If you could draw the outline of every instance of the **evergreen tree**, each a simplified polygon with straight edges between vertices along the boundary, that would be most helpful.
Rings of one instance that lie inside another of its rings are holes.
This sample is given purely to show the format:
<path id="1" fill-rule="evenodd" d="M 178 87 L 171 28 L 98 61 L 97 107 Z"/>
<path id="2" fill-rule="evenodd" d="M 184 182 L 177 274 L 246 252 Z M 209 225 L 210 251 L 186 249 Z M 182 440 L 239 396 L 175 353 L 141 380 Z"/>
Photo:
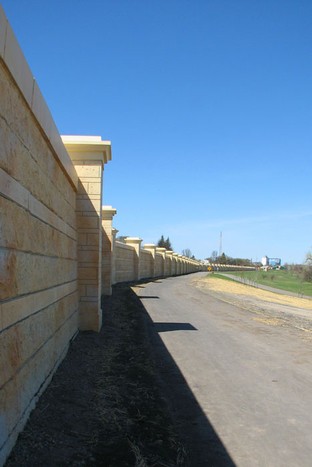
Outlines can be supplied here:
<path id="1" fill-rule="evenodd" d="M 163 234 L 157 244 L 158 247 L 166 248 L 166 250 L 172 250 L 172 246 L 169 237 L 165 240 Z"/>

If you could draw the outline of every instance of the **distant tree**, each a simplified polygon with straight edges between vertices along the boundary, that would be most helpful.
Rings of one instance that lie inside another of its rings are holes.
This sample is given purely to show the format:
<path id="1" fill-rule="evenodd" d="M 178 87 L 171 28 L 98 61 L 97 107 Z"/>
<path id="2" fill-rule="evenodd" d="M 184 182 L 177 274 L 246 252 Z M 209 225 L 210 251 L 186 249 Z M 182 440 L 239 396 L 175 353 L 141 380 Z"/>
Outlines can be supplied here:
<path id="1" fill-rule="evenodd" d="M 168 236 L 165 242 L 165 248 L 170 251 L 174 250 L 173 249 L 172 245 Z"/>
<path id="2" fill-rule="evenodd" d="M 172 246 L 169 237 L 165 240 L 163 235 L 162 235 L 157 244 L 158 247 L 166 248 L 166 250 L 172 250 Z"/>
<path id="3" fill-rule="evenodd" d="M 303 269 L 303 278 L 305 281 L 312 282 L 312 253 L 311 251 L 307 253 L 306 258 L 305 265 Z"/>
<path id="4" fill-rule="evenodd" d="M 182 255 L 188 258 L 192 258 L 193 256 L 191 250 L 189 248 L 185 248 L 187 249 L 182 250 Z"/>
<path id="5" fill-rule="evenodd" d="M 220 264 L 226 264 L 227 262 L 227 258 L 225 254 L 226 253 L 222 253 L 222 254 L 218 259 Z"/>
<path id="6" fill-rule="evenodd" d="M 158 240 L 157 245 L 159 247 L 160 247 L 164 248 L 165 246 L 165 240 L 163 235 L 160 236 L 162 237 Z"/>
<path id="7" fill-rule="evenodd" d="M 217 250 L 213 250 L 211 254 L 211 259 L 210 257 L 211 262 L 216 262 L 218 255 L 218 254 Z"/>

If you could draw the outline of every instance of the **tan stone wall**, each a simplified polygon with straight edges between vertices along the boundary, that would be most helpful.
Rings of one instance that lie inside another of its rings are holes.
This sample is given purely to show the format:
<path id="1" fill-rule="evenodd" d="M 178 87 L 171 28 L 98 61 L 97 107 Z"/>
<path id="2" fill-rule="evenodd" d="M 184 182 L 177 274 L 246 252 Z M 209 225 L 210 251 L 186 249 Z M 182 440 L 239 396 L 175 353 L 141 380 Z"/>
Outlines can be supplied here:
<path id="1" fill-rule="evenodd" d="M 140 277 L 141 279 L 154 277 L 153 276 L 153 264 L 154 260 L 152 255 L 150 251 L 142 250 L 140 252 Z"/>
<path id="2" fill-rule="evenodd" d="M 155 259 L 155 277 L 163 276 L 164 274 L 164 261 L 163 256 L 159 253 L 156 252 Z"/>
<path id="3" fill-rule="evenodd" d="M 114 257 L 115 265 L 115 283 L 130 281 L 136 280 L 136 272 L 135 268 L 136 262 L 136 253 L 133 247 L 117 241 L 115 243 Z"/>
<path id="4" fill-rule="evenodd" d="M 113 270 L 114 268 L 113 261 L 114 235 L 112 225 L 112 221 L 113 217 L 116 213 L 116 209 L 114 209 L 110 206 L 103 206 L 102 209 L 102 294 L 107 295 L 112 295 Z"/>
<path id="5" fill-rule="evenodd" d="M 195 265 L 182 267 L 182 258 L 157 251 L 154 245 L 146 245 L 149 249 L 141 250 L 141 239 L 129 236 L 124 243 L 116 242 L 111 223 L 112 213 L 101 211 L 103 166 L 111 159 L 110 142 L 94 136 L 80 137 L 66 136 L 61 138 L 38 86 L 19 47 L 12 30 L 0 5 L 0 351 L 0 466 L 4 462 L 37 399 L 52 377 L 55 370 L 66 353 L 69 343 L 79 329 L 100 331 L 102 315 L 100 304 L 101 292 L 110 293 L 112 283 L 135 280 L 178 273 L 190 272 Z"/>
<path id="6" fill-rule="evenodd" d="M 140 247 L 142 240 L 136 237 L 126 237 L 124 242 L 113 241 L 113 232 L 118 232 L 103 220 L 102 225 L 106 225 L 105 230 L 105 236 L 112 239 L 109 243 L 109 250 L 110 258 L 109 263 L 113 272 L 109 279 L 108 275 L 103 288 L 103 293 L 105 293 L 106 287 L 116 283 L 130 281 L 136 281 L 139 279 L 150 279 L 156 277 L 165 277 L 190 273 L 202 270 L 200 262 L 182 256 L 172 251 L 166 251 L 165 248 L 159 248 L 152 244 L 147 244 Z M 103 206 L 103 213 L 105 212 Z"/>
<path id="7" fill-rule="evenodd" d="M 0 466 L 4 462 L 38 397 L 51 378 L 55 369 L 65 354 L 70 341 L 77 332 L 78 297 L 77 284 L 77 243 L 75 205 L 77 176 L 51 117 L 3 12 L 0 7 L 0 31 L 6 34 L 0 34 Z"/>
<path id="8" fill-rule="evenodd" d="M 99 331 L 102 324 L 102 313 L 100 307 L 101 284 L 102 230 L 100 214 L 101 207 L 102 187 L 102 166 L 101 162 L 85 163 L 76 161 L 75 165 L 79 178 L 76 209 L 77 221 L 78 243 L 78 267 L 79 289 L 80 300 L 79 307 L 79 328 L 82 330 L 90 330 Z"/>

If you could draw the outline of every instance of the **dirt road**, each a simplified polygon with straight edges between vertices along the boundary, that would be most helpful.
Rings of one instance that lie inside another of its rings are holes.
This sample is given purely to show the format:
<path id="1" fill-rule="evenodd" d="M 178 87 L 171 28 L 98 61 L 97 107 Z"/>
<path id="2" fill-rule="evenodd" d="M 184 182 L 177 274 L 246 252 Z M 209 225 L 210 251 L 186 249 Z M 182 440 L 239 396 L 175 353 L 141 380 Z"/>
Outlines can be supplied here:
<path id="1" fill-rule="evenodd" d="M 244 286 L 220 280 L 205 280 L 205 273 L 190 276 L 167 279 L 143 285 L 135 289 L 151 318 L 164 346 L 172 357 L 160 369 L 171 404 L 171 410 L 187 443 L 188 429 L 193 433 L 193 465 L 225 465 L 278 467 L 283 466 L 310 466 L 312 457 L 312 340 L 311 301 L 285 297 L 262 295 L 269 293 L 255 289 L 247 292 Z M 194 444 L 194 434 L 197 429 L 198 442 Z"/>

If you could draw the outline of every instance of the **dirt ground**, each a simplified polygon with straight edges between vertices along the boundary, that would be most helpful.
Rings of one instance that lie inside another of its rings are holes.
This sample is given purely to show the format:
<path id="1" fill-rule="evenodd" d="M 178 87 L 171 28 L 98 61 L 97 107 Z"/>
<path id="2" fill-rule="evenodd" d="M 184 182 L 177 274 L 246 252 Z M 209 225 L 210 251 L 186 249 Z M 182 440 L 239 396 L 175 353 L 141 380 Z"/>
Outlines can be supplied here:
<path id="1" fill-rule="evenodd" d="M 166 401 L 160 389 L 161 385 L 156 369 L 157 365 L 149 338 L 149 329 L 152 325 L 141 303 L 128 285 L 119 285 L 114 288 L 114 296 L 104 299 L 103 307 L 104 323 L 101 333 L 85 332 L 80 333 L 73 342 L 67 356 L 57 371 L 50 385 L 40 399 L 16 445 L 5 467 L 92 466 L 181 466 L 188 465 L 187 454 L 172 423 Z"/>
<path id="2" fill-rule="evenodd" d="M 247 310 L 255 314 L 254 319 L 270 325 L 290 325 L 306 332 L 312 335 L 312 299 L 301 298 L 267 291 L 255 287 L 224 279 L 216 278 L 211 274 L 193 281 L 194 286 L 198 287 L 204 292 L 212 294 L 222 300 Z"/>

